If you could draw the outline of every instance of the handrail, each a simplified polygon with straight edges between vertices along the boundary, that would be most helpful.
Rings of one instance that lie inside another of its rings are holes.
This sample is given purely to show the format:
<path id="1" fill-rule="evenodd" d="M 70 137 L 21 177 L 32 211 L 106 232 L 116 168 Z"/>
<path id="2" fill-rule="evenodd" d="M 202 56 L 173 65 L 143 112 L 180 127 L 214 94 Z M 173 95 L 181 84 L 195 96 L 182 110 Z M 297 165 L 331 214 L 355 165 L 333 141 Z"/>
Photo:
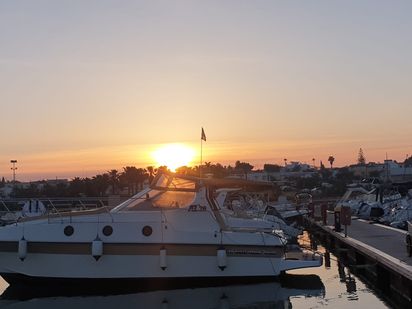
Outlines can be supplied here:
<path id="1" fill-rule="evenodd" d="M 114 223 L 114 219 L 110 211 L 107 206 L 102 206 L 102 207 L 110 217 L 112 221 L 112 223 Z"/>
<path id="2" fill-rule="evenodd" d="M 3 205 L 7 212 L 10 212 L 10 210 L 7 206 L 3 200 L 1 200 L 2 205 Z"/>
<path id="3" fill-rule="evenodd" d="M 62 223 L 63 221 L 63 219 L 60 213 L 54 205 L 51 200 L 48 200 L 48 201 L 52 207 L 54 209 L 61 219 Z M 50 218 L 49 214 L 50 214 L 48 211 L 48 223 L 50 222 Z"/>
<path id="4" fill-rule="evenodd" d="M 57 219 L 63 223 L 65 219 L 70 217 L 70 222 L 72 221 L 72 217 L 77 213 L 90 210 L 95 211 L 99 210 L 101 207 L 101 213 L 106 212 L 110 217 L 112 222 L 115 221 L 110 211 L 111 207 L 106 206 L 108 201 L 105 197 L 95 198 L 81 198 L 77 197 L 73 198 L 35 198 L 18 198 L 8 199 L 0 198 L 0 207 L 1 223 L 2 225 L 15 224 L 22 222 L 38 219 L 46 219 L 49 224 Z M 26 216 L 20 216 L 22 203 L 29 200 L 36 200 L 42 202 L 46 207 L 47 212 L 42 215 L 37 215 L 32 217 Z"/>

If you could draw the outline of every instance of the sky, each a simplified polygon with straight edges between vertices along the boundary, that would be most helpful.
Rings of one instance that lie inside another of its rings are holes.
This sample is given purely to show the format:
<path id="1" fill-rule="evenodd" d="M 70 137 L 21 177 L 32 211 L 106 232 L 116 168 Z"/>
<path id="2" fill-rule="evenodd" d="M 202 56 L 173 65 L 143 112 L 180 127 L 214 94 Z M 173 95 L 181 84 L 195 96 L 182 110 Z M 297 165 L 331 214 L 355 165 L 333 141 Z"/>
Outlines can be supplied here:
<path id="1" fill-rule="evenodd" d="M 199 160 L 200 128 L 204 127 L 208 139 L 203 145 L 203 161 L 233 164 L 236 160 L 247 161 L 259 169 L 266 163 L 282 164 L 284 159 L 311 163 L 313 158 L 326 162 L 329 155 L 334 155 L 336 167 L 356 162 L 359 148 L 363 149 L 367 161 L 382 162 L 386 157 L 401 161 L 412 152 L 412 101 L 412 1 L 353 0 L 341 1 L 253 1 L 231 0 L 185 1 L 29 0 L 0 1 L 0 176 L 11 178 L 10 159 L 18 160 L 17 178 L 23 180 L 93 176 L 109 169 L 132 165 L 143 167 L 155 164 L 150 154 L 162 144 L 181 143 L 196 149 L 195 165 Z"/>

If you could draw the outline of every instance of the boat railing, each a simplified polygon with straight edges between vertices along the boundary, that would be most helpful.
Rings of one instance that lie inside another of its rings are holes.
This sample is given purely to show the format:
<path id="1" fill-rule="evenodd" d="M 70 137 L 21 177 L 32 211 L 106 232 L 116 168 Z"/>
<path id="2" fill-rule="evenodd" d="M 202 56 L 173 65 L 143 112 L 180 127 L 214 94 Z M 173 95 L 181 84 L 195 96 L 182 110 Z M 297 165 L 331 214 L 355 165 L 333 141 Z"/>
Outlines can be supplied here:
<path id="1" fill-rule="evenodd" d="M 62 215 L 60 213 L 54 205 L 52 201 L 50 200 L 48 200 L 49 204 L 50 206 L 51 204 L 51 207 L 54 213 L 58 214 L 58 215 L 63 222 Z M 50 222 L 50 211 L 47 211 L 48 219 L 49 224 Z"/>
<path id="2" fill-rule="evenodd" d="M 79 211 L 96 209 L 100 208 L 104 208 L 107 213 L 111 216 L 108 206 L 108 198 L 102 197 L 98 197 L 96 198 L 26 198 L 4 199 L 0 199 L 0 224 L 3 225 L 17 223 L 24 218 L 30 217 L 33 218 L 41 216 L 47 216 L 48 222 L 50 222 L 52 218 L 57 216 L 59 220 L 63 220 L 63 215 L 71 214 Z M 42 202 L 45 209 L 43 212 L 29 216 L 25 216 L 22 212 L 24 204 L 29 200 Z"/>
<path id="3" fill-rule="evenodd" d="M 7 206 L 5 202 L 2 200 L 1 201 L 2 206 L 6 209 L 6 212 L 10 212 L 10 210 Z"/>

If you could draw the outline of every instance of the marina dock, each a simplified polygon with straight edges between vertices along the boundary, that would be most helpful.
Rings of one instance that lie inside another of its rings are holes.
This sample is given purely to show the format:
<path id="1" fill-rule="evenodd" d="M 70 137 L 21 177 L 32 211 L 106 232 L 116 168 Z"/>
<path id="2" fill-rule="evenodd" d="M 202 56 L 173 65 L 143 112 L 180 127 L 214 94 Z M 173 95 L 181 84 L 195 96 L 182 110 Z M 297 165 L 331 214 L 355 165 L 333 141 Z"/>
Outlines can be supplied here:
<path id="1" fill-rule="evenodd" d="M 406 231 L 401 230 L 359 219 L 355 217 L 352 218 L 351 225 L 347 227 L 347 235 L 345 238 L 345 230 L 343 226 L 341 232 L 336 232 L 334 228 L 334 218 L 333 213 L 328 212 L 326 225 L 311 218 L 307 219 L 308 230 L 324 243 L 328 249 L 337 254 L 352 270 L 365 278 L 374 286 L 381 291 L 397 304 L 406 305 L 410 306 L 412 303 L 412 257 L 408 256 L 405 243 Z"/>

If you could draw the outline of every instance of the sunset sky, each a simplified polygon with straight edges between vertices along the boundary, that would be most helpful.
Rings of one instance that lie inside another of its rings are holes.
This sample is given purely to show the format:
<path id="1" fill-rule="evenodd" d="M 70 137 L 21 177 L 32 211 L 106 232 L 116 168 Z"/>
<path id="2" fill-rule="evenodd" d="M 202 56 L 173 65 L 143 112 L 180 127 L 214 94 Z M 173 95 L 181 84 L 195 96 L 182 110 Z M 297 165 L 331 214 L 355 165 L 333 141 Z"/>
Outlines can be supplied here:
<path id="1" fill-rule="evenodd" d="M 389 158 L 403 161 L 412 150 L 412 1 L 354 1 L 211 1 L 157 1 L 17 0 L 0 2 L 0 175 L 11 180 L 10 159 L 18 159 L 18 180 L 27 180 L 92 176 L 110 169 L 131 165 L 142 167 L 155 164 L 151 153 L 163 144 L 180 143 L 195 149 L 198 163 L 201 125 L 206 129 L 207 141 L 203 145 L 203 160 L 233 165 L 236 160 L 247 161 L 259 168 L 265 163 L 283 163 L 283 159 L 312 163 L 312 158 L 326 162 L 329 155 L 334 155 L 337 167 L 356 162 L 359 147 L 363 148 L 367 161 L 384 161 L 387 152 Z"/>

